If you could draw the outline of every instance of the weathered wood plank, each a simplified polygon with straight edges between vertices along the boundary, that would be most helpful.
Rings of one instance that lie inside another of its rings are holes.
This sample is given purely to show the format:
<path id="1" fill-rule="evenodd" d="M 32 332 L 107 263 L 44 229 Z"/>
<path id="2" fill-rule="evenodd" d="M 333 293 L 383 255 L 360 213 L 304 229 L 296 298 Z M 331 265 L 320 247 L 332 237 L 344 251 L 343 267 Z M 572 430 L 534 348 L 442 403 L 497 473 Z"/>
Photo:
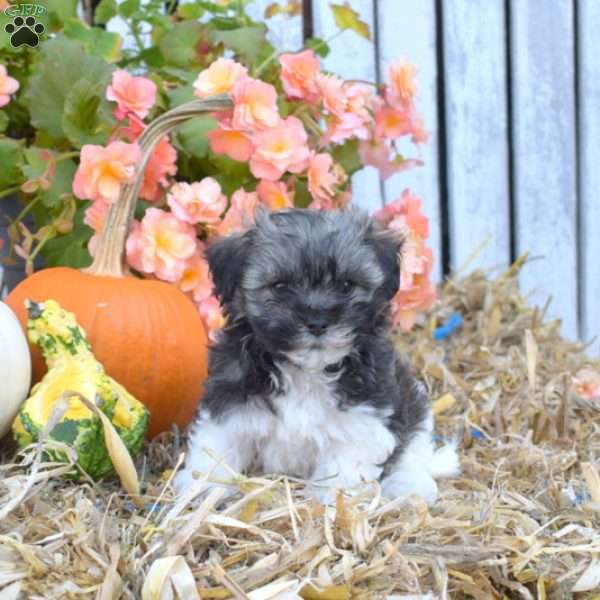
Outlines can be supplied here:
<path id="1" fill-rule="evenodd" d="M 534 292 L 532 299 L 540 304 L 551 293 L 550 315 L 562 318 L 562 334 L 575 339 L 578 332 L 575 135 L 574 60 L 573 4 L 571 0 L 553 0 L 551 9 L 541 9 L 538 3 L 525 0 L 511 0 L 511 41 L 513 108 L 514 170 L 516 222 L 516 246 L 519 253 L 527 251 L 544 258 L 526 265 L 521 275 L 521 284 L 525 292 Z"/>
<path id="2" fill-rule="evenodd" d="M 436 27 L 435 0 L 405 0 L 401 5 L 395 0 L 379 0 L 377 4 L 378 18 L 377 40 L 379 55 L 379 70 L 383 79 L 389 66 L 397 57 L 404 57 L 418 67 L 418 91 L 417 104 L 425 119 L 426 127 L 430 134 L 429 142 L 421 148 L 419 153 L 411 143 L 402 144 L 399 149 L 408 156 L 420 158 L 425 162 L 424 166 L 394 175 L 384 183 L 384 194 L 385 202 L 394 201 L 407 187 L 423 200 L 423 209 L 430 222 L 430 233 L 429 244 L 433 250 L 435 259 L 432 277 L 438 282 L 441 278 L 441 231 L 440 212 L 438 107 L 437 88 Z"/>
<path id="3" fill-rule="evenodd" d="M 510 217 L 507 100 L 505 29 L 504 0 L 479 0 L 468 3 L 457 0 L 443 2 L 443 29 L 446 111 L 450 249 L 450 262 L 453 269 L 460 268 L 481 244 L 485 245 L 469 265 L 469 269 L 506 266 L 510 259 Z"/>
<path id="4" fill-rule="evenodd" d="M 600 134 L 600 41 L 598 34 L 600 27 L 600 3 L 595 0 L 579 0 L 578 5 L 578 28 L 577 35 L 579 54 L 579 141 L 580 215 L 581 283 L 581 335 L 584 340 L 588 340 L 595 336 L 600 337 L 600 236 L 597 231 L 600 220 Z M 592 351 L 597 357 L 600 353 L 600 339 L 593 345 Z"/>
<path id="5" fill-rule="evenodd" d="M 284 15 L 277 15 L 267 20 L 266 22 L 269 29 L 269 41 L 278 49 L 284 51 L 296 51 L 302 48 L 303 42 L 302 14 L 298 14 L 291 17 Z M 247 5 L 246 10 L 251 17 L 258 22 L 265 22 L 265 10 L 268 6 L 273 4 L 273 0 L 254 0 Z"/>
<path id="6" fill-rule="evenodd" d="M 325 1 L 313 1 L 313 28 L 315 36 L 326 39 L 336 36 L 330 43 L 331 53 L 323 62 L 323 68 L 333 72 L 347 79 L 359 79 L 375 82 L 377 78 L 375 51 L 375 45 L 371 42 L 360 37 L 351 31 L 345 31 L 339 35 L 329 3 Z M 381 190 L 378 172 L 374 167 L 368 167 L 355 174 L 352 181 L 353 191 L 353 202 L 366 210 L 373 211 L 382 206 Z M 369 25 L 373 32 L 374 12 L 374 5 L 373 0 L 353 0 L 351 5 Z"/>

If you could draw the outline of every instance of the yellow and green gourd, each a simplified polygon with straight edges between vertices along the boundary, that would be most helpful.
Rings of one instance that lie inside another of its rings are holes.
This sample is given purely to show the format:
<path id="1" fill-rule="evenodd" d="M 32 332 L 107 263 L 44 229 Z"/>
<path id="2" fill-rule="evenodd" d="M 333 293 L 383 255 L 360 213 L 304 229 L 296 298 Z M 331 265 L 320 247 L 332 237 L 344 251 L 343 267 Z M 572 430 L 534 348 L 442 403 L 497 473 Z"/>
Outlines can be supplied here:
<path id="1" fill-rule="evenodd" d="M 132 456 L 139 452 L 147 430 L 149 415 L 148 410 L 119 384 L 106 374 L 103 367 L 95 358 L 84 331 L 78 324 L 74 315 L 63 309 L 54 299 L 39 303 L 27 300 L 28 321 L 27 325 L 29 341 L 41 349 L 49 369 L 41 381 L 33 387 L 31 394 L 22 406 L 13 424 L 13 431 L 19 445 L 25 446 L 38 440 L 48 421 L 58 400 L 68 397 L 68 409 L 47 436 L 51 439 L 65 443 L 77 450 L 79 466 L 93 478 L 97 479 L 112 473 L 113 465 L 105 444 L 102 424 L 99 417 L 75 395 L 80 394 L 97 405 L 110 420 Z"/>

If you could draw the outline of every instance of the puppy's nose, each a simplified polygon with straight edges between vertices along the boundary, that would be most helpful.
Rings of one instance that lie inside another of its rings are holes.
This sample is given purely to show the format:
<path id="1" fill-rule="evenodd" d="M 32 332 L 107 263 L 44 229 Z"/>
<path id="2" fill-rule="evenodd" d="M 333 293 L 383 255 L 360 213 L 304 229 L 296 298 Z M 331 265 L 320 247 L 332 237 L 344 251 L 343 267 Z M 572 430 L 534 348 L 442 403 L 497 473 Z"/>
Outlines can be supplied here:
<path id="1" fill-rule="evenodd" d="M 310 333 L 314 335 L 322 335 L 325 331 L 329 323 L 328 318 L 324 315 L 315 313 L 306 318 L 306 326 Z"/>

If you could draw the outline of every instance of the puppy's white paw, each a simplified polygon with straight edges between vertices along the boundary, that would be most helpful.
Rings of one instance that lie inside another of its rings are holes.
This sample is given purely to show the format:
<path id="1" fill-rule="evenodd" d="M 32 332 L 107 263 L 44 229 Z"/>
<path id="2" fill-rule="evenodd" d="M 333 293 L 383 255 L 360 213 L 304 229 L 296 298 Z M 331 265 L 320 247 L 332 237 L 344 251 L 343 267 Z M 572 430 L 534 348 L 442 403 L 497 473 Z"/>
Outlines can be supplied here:
<path id="1" fill-rule="evenodd" d="M 307 495 L 317 500 L 321 504 L 325 506 L 334 506 L 336 503 L 336 497 L 337 493 L 336 488 L 328 486 L 314 486 L 314 485 L 307 488 Z"/>
<path id="2" fill-rule="evenodd" d="M 434 479 L 428 473 L 415 470 L 401 470 L 391 474 L 382 481 L 382 492 L 384 496 L 390 499 L 401 498 L 406 498 L 412 495 L 418 495 L 429 505 L 433 504 L 438 498 L 438 487 Z"/>

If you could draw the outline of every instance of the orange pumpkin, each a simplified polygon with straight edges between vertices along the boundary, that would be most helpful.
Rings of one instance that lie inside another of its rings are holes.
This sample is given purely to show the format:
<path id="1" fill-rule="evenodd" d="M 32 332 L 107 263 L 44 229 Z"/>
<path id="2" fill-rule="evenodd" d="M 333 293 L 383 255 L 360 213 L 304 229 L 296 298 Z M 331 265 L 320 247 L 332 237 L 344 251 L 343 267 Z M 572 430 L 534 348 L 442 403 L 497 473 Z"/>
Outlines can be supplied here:
<path id="1" fill-rule="evenodd" d="M 111 376 L 148 407 L 151 413 L 149 432 L 151 437 L 170 428 L 172 422 L 183 428 L 193 418 L 207 372 L 207 339 L 201 318 L 193 304 L 184 294 L 171 285 L 159 281 L 139 279 L 130 275 L 124 260 L 124 248 L 145 166 L 155 144 L 171 129 L 179 123 L 194 116 L 230 107 L 230 101 L 225 96 L 191 102 L 165 113 L 149 125 L 138 141 L 143 154 L 135 183 L 124 187 L 120 200 L 110 207 L 93 264 L 84 271 L 61 267 L 42 270 L 25 279 L 7 296 L 6 303 L 15 311 L 24 329 L 26 325 L 25 298 L 37 301 L 52 298 L 74 314 L 88 335 L 95 355 Z M 47 370 L 38 348 L 31 345 L 33 381 L 38 382 Z"/>

